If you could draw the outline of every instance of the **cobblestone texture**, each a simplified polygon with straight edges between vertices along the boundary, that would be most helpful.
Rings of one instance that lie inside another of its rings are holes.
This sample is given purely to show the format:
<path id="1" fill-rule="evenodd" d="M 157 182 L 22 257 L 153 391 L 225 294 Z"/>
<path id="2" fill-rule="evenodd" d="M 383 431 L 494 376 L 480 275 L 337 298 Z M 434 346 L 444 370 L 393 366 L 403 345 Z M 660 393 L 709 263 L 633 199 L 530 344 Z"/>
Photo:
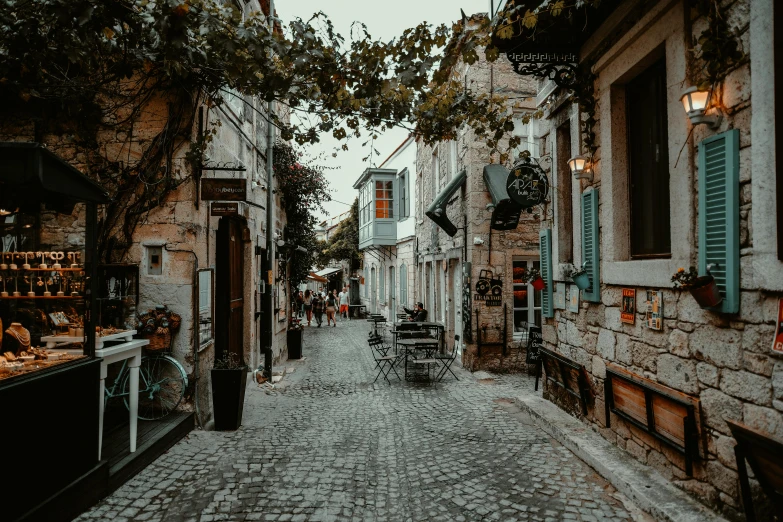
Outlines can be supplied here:
<path id="1" fill-rule="evenodd" d="M 374 363 L 365 341 L 368 324 L 363 321 L 340 322 L 337 328 L 310 328 L 305 331 L 304 361 L 286 363 L 297 368 L 275 391 L 266 392 L 250 382 L 242 429 L 232 433 L 195 431 L 112 495 L 77 520 L 134 521 L 245 521 L 406 520 L 459 521 L 488 520 L 561 520 L 604 521 L 646 518 L 623 496 L 574 455 L 524 419 L 509 398 L 531 384 L 526 376 L 505 376 L 479 380 L 458 368 L 459 382 L 450 377 L 435 386 L 397 382 L 372 384 Z"/>

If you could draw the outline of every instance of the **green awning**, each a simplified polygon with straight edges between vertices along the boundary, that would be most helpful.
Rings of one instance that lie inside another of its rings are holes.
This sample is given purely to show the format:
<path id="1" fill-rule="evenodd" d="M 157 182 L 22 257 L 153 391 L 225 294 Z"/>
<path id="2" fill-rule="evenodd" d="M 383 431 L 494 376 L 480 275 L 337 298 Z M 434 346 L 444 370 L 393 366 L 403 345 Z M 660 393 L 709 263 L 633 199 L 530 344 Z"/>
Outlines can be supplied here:
<path id="1" fill-rule="evenodd" d="M 426 211 L 425 214 L 451 237 L 455 235 L 458 229 L 448 218 L 446 208 L 449 201 L 452 196 L 467 179 L 467 171 L 464 169 L 456 175 L 434 199 Z"/>
<path id="2" fill-rule="evenodd" d="M 490 227 L 496 230 L 513 230 L 517 228 L 522 208 L 509 198 L 506 184 L 509 172 L 504 166 L 496 164 L 489 164 L 484 167 L 483 172 L 484 181 L 492 199 L 492 203 L 495 207 L 493 211 Z"/>

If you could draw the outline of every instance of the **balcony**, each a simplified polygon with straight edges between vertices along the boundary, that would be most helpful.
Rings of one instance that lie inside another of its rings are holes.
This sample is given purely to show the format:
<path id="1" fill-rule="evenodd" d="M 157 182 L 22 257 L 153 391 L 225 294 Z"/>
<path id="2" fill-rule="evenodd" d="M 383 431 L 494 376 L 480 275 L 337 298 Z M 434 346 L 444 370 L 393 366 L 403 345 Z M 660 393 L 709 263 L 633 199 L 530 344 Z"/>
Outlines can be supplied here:
<path id="1" fill-rule="evenodd" d="M 368 168 L 352 186 L 359 191 L 359 246 L 360 250 L 372 247 L 392 246 L 396 244 L 397 234 L 398 207 L 396 169 L 386 169 Z"/>

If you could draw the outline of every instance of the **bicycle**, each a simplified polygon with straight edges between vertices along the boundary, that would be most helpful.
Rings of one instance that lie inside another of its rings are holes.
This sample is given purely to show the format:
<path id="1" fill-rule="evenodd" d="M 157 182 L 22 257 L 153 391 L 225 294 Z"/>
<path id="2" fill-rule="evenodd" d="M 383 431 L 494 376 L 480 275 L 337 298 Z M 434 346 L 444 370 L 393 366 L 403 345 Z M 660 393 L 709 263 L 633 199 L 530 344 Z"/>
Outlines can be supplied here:
<path id="1" fill-rule="evenodd" d="M 139 369 L 139 395 L 138 418 L 142 420 L 160 420 L 176 409 L 182 400 L 188 384 L 187 375 L 182 365 L 166 352 L 158 354 L 143 355 Z M 125 360 L 112 386 L 105 388 L 105 402 L 114 397 L 123 397 L 125 407 L 129 409 L 130 383 L 130 371 Z M 116 390 L 119 384 L 121 392 Z"/>

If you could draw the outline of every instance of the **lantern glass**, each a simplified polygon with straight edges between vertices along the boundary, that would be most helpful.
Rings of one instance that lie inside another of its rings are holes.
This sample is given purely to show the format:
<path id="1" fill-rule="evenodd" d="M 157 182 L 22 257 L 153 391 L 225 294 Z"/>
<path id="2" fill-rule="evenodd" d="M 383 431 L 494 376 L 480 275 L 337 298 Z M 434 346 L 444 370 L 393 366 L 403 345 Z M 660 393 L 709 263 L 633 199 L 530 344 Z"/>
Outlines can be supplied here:
<path id="1" fill-rule="evenodd" d="M 568 161 L 569 168 L 572 174 L 578 174 L 584 172 L 587 162 L 585 157 L 581 156 L 577 156 L 572 158 Z"/>
<path id="2" fill-rule="evenodd" d="M 697 114 L 702 114 L 706 111 L 709 101 L 710 95 L 710 91 L 700 91 L 695 86 L 685 91 L 681 99 L 685 110 L 690 115 L 694 113 Z"/>

